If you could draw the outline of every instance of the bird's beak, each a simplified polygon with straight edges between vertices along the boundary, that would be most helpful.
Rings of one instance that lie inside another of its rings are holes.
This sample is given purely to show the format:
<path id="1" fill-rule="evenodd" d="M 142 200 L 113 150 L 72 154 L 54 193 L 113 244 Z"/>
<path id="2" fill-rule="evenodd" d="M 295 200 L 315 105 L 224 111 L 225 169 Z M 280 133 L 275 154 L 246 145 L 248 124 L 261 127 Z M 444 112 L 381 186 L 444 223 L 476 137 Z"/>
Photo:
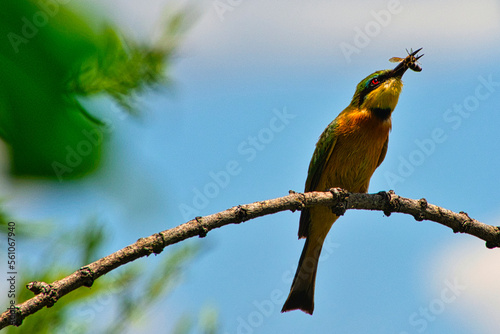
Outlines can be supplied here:
<path id="1" fill-rule="evenodd" d="M 421 48 L 420 48 L 415 51 L 411 53 L 392 70 L 392 76 L 401 78 L 408 68 L 417 67 L 419 67 L 416 63 L 418 59 L 422 57 L 423 55 L 416 56 L 419 51 L 423 49 Z"/>

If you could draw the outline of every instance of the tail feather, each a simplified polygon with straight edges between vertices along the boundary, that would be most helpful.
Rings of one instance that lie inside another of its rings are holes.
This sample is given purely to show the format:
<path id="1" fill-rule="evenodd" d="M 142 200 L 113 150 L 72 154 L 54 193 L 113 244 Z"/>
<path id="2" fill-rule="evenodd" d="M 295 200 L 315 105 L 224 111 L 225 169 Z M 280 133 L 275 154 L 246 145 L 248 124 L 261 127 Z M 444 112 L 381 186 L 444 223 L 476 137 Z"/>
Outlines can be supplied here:
<path id="1" fill-rule="evenodd" d="M 311 315 L 313 314 L 314 308 L 314 292 L 310 293 L 309 291 L 305 290 L 303 291 L 291 291 L 290 294 L 281 311 L 282 313 L 287 312 L 293 310 L 297 310 L 299 309 Z M 314 287 L 311 289 L 314 290 Z"/>
<path id="2" fill-rule="evenodd" d="M 323 243 L 332 225 L 338 217 L 333 213 L 329 207 L 318 207 L 308 211 L 303 221 L 301 214 L 301 227 L 299 231 L 299 237 L 307 235 L 306 241 L 303 249 L 289 295 L 283 307 L 281 312 L 285 312 L 298 309 L 312 315 L 314 308 L 314 298 L 315 282 L 318 263 Z"/>
<path id="3" fill-rule="evenodd" d="M 322 246 L 323 240 L 312 242 L 309 236 L 306 240 L 300 259 L 298 267 L 295 275 L 289 295 L 281 311 L 282 313 L 293 310 L 299 309 L 307 313 L 312 315 L 314 308 L 314 298 L 315 280 L 319 256 Z"/>

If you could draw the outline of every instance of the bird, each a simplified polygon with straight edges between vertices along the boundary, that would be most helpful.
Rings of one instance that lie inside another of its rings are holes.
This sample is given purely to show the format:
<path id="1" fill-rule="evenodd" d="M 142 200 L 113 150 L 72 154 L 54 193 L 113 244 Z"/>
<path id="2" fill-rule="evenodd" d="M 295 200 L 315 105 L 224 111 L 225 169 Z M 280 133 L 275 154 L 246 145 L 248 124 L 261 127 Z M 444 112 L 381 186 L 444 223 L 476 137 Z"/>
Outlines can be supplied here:
<path id="1" fill-rule="evenodd" d="M 424 55 L 417 55 L 422 48 L 415 51 L 411 50 L 405 59 L 393 57 L 391 61 L 397 59 L 401 62 L 393 69 L 376 71 L 362 80 L 357 86 L 351 102 L 326 128 L 319 138 L 310 162 L 304 192 L 323 191 L 338 187 L 350 192 L 366 193 L 373 173 L 386 157 L 389 135 L 392 125 L 391 116 L 397 104 L 403 86 L 402 77 L 408 68 L 418 72 L 422 70 L 416 61 Z M 312 315 L 314 310 L 314 295 L 317 266 L 323 243 L 330 229 L 338 217 L 328 206 L 316 206 L 301 210 L 298 234 L 299 239 L 306 238 L 304 246 L 290 290 L 281 312 L 285 312 L 297 309 Z"/>

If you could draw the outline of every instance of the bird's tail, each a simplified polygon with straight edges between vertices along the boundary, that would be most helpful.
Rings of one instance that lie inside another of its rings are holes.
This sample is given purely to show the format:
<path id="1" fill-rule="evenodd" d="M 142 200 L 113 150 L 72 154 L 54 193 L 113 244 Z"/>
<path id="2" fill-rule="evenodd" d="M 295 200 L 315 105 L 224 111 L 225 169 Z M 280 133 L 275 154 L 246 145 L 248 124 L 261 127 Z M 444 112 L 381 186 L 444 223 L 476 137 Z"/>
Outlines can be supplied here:
<path id="1" fill-rule="evenodd" d="M 312 315 L 314 308 L 314 296 L 315 280 L 318 262 L 324 238 L 322 239 L 307 237 L 299 262 L 298 266 L 291 288 L 289 295 L 281 311 L 284 312 L 299 309 L 307 313 Z"/>
<path id="2" fill-rule="evenodd" d="M 311 214 L 309 224 L 307 231 L 307 237 L 299 262 L 297 270 L 291 288 L 289 295 L 283 307 L 281 312 L 285 312 L 298 309 L 312 315 L 314 308 L 314 292 L 316 275 L 319 258 L 324 241 L 331 227 L 338 217 L 333 213 L 329 207 L 319 207 L 311 209 L 310 214 Z"/>

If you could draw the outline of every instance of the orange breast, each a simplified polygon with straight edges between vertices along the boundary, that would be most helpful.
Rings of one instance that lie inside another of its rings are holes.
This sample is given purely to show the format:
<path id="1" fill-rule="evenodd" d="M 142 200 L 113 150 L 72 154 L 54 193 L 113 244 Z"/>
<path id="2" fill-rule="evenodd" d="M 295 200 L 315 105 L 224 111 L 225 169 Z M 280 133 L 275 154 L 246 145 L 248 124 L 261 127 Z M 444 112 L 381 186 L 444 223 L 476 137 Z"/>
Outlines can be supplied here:
<path id="1" fill-rule="evenodd" d="M 335 132 L 337 140 L 329 159 L 326 164 L 319 182 L 317 190 L 325 190 L 334 187 L 340 187 L 352 192 L 367 192 L 370 179 L 378 164 L 384 145 L 388 138 L 391 127 L 391 123 L 390 119 L 382 121 L 374 116 L 368 111 L 357 111 L 343 116 L 337 120 L 338 127 Z"/>

